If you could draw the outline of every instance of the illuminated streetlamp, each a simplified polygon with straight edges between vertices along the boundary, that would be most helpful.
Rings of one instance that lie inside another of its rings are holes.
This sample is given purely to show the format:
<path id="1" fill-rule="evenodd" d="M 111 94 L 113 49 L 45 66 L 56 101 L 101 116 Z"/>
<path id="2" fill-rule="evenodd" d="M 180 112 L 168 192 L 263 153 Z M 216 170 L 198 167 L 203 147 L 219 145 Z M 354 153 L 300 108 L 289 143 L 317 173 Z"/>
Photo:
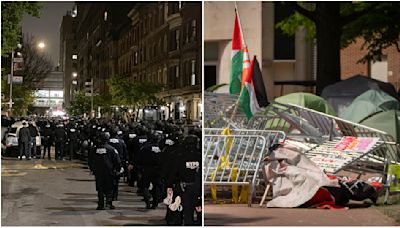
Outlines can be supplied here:
<path id="1" fill-rule="evenodd" d="M 44 42 L 42 41 L 38 43 L 38 48 L 40 49 L 44 49 L 46 46 Z"/>

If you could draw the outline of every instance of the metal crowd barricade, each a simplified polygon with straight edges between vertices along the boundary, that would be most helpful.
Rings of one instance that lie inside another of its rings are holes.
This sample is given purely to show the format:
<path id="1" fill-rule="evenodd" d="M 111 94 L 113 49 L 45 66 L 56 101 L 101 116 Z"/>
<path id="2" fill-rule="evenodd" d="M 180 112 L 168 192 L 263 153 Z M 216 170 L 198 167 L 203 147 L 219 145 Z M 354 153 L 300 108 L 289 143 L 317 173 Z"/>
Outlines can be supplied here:
<path id="1" fill-rule="evenodd" d="M 251 205 L 255 182 L 258 175 L 265 148 L 266 140 L 263 136 L 251 135 L 205 135 L 204 154 L 204 185 L 238 185 L 243 186 L 247 185 L 249 187 L 248 202 Z"/>
<path id="2" fill-rule="evenodd" d="M 221 93 L 217 93 L 205 92 L 204 95 L 204 127 L 220 128 L 224 127 L 237 128 L 247 128 L 247 119 L 245 115 L 241 112 L 237 112 L 232 120 L 232 114 L 235 108 L 235 105 L 239 95 L 234 95 Z"/>
<path id="3" fill-rule="evenodd" d="M 344 161 L 340 167 L 321 167 L 333 172 L 337 172 L 344 169 L 352 171 L 359 171 L 378 172 L 385 176 L 387 170 L 387 166 L 392 163 L 400 163 L 400 146 L 391 135 L 385 132 L 323 113 L 293 104 L 288 104 L 272 103 L 269 107 L 269 115 L 279 116 L 281 123 L 277 125 L 268 124 L 268 119 L 262 119 L 260 128 L 269 129 L 281 129 L 283 125 L 289 138 L 299 140 L 305 143 L 311 143 L 312 147 L 306 154 L 312 158 L 318 153 L 327 158 L 337 156 L 332 148 L 338 141 L 343 136 L 378 138 L 378 142 L 367 153 L 348 155 L 353 159 L 348 161 Z"/>
<path id="4" fill-rule="evenodd" d="M 271 145 L 279 142 L 285 139 L 285 133 L 280 131 L 260 130 L 234 129 L 230 129 L 229 135 L 221 135 L 224 129 L 220 128 L 204 128 L 205 135 L 204 150 L 204 185 L 245 185 L 249 186 L 248 204 L 250 207 L 253 198 L 255 186 L 263 179 L 261 166 L 262 160 Z"/>

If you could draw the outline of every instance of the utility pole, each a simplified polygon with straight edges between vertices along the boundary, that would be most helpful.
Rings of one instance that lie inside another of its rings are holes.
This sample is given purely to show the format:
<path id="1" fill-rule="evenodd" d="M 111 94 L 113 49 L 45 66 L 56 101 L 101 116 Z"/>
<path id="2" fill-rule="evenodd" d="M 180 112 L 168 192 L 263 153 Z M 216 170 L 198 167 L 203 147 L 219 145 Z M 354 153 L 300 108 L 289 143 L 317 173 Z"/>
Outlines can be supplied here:
<path id="1" fill-rule="evenodd" d="M 94 89 L 94 85 L 93 78 L 91 78 L 91 117 L 93 118 L 95 117 L 95 113 L 93 105 Z"/>
<path id="2" fill-rule="evenodd" d="M 11 74 L 10 79 L 10 86 L 9 103 L 9 115 L 11 118 L 12 114 L 12 103 L 13 105 L 12 98 L 12 94 L 13 82 L 14 60 L 14 49 L 11 54 L 11 71 L 10 76 Z"/>

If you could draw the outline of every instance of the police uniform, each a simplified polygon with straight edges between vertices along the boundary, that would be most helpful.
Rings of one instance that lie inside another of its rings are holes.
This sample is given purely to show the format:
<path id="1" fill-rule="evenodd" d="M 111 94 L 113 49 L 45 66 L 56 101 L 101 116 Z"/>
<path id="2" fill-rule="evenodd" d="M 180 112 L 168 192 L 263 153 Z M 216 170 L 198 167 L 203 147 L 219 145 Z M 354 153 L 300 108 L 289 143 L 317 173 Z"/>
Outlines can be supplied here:
<path id="1" fill-rule="evenodd" d="M 126 161 L 126 146 L 123 140 L 121 139 L 114 133 L 112 136 L 113 137 L 109 139 L 109 145 L 116 149 L 118 153 L 120 161 L 121 161 L 121 165 L 124 169 L 124 170 L 128 169 L 125 167 Z M 113 199 L 116 200 L 117 200 L 118 196 L 118 188 L 120 177 L 120 175 L 116 175 L 115 178 L 113 192 Z"/>
<path id="2" fill-rule="evenodd" d="M 118 152 L 106 142 L 103 141 L 94 147 L 93 160 L 93 172 L 95 176 L 96 184 L 96 189 L 98 193 L 98 210 L 104 209 L 104 196 L 106 199 L 106 209 L 114 209 L 114 206 L 112 204 L 112 198 L 114 182 L 116 173 L 121 172 L 121 164 L 119 159 Z"/>
<path id="3" fill-rule="evenodd" d="M 201 156 L 199 143 L 199 139 L 194 135 L 187 135 L 184 140 L 182 147 L 183 151 L 178 158 L 177 172 L 177 176 L 180 182 L 182 193 L 182 198 L 181 196 L 183 211 L 183 215 L 184 225 L 194 225 L 194 216 L 195 208 L 198 203 L 198 197 L 201 196 L 201 192 L 196 184 L 196 180 L 199 176 L 199 172 L 201 172 Z"/>
<path id="4" fill-rule="evenodd" d="M 151 208 L 155 209 L 158 205 L 159 201 L 160 187 L 160 166 L 161 168 L 160 154 L 162 150 L 157 140 L 158 139 L 153 138 L 145 143 L 140 151 L 139 157 L 141 164 L 140 164 L 143 168 L 143 177 L 142 181 L 143 187 L 143 193 L 144 199 L 146 203 L 146 208 Z M 150 207 L 150 197 L 154 198 Z M 149 189 L 151 183 L 153 187 L 150 193 Z M 151 137 L 153 136 L 149 135 Z"/>
<path id="5" fill-rule="evenodd" d="M 44 129 L 43 132 L 44 141 L 43 145 L 44 147 L 43 154 L 42 158 L 44 159 L 46 154 L 46 151 L 48 151 L 48 159 L 51 160 L 51 154 L 50 156 L 51 147 L 53 143 L 54 139 L 54 133 L 53 129 L 52 129 L 50 124 L 47 124 Z"/>
<path id="6" fill-rule="evenodd" d="M 178 210 L 172 210 L 169 206 L 175 202 L 176 197 L 181 197 L 181 192 L 179 180 L 177 174 L 177 169 L 175 168 L 178 164 L 177 159 L 180 155 L 179 154 L 185 150 L 181 149 L 182 146 L 180 137 L 183 136 L 181 132 L 177 131 L 169 135 L 165 141 L 165 145 L 166 145 L 162 154 L 162 166 L 161 170 L 162 176 L 165 182 L 165 187 L 162 191 L 164 192 L 163 198 L 165 198 L 164 202 L 167 206 L 166 216 L 165 217 L 167 225 L 182 225 L 182 217 L 181 208 Z"/>
<path id="7" fill-rule="evenodd" d="M 64 155 L 64 149 L 66 138 L 66 132 L 62 124 L 57 126 L 54 133 L 55 133 L 55 157 L 56 161 L 57 159 L 62 160 Z"/>
<path id="8" fill-rule="evenodd" d="M 74 158 L 74 153 L 76 153 L 79 149 L 79 144 L 78 146 L 79 141 L 78 140 L 79 136 L 79 132 L 75 125 L 75 124 L 72 123 L 68 126 L 67 131 L 68 140 L 69 148 L 69 160 L 72 160 L 73 156 Z"/>
<path id="9" fill-rule="evenodd" d="M 133 150 L 132 155 L 134 156 L 129 157 L 133 160 L 129 160 L 129 164 L 133 166 L 133 178 L 136 180 L 138 189 L 138 193 L 142 193 L 143 191 L 143 186 L 142 181 L 143 171 L 142 160 L 140 155 L 141 153 L 140 152 L 143 146 L 147 141 L 148 139 L 146 133 L 146 129 L 142 128 L 143 127 L 138 127 L 138 136 L 134 138 L 133 142 L 131 143 L 133 144 L 132 148 Z"/>
<path id="10" fill-rule="evenodd" d="M 137 136 L 136 132 L 135 131 L 132 127 L 126 131 L 123 138 L 126 143 L 127 153 L 127 164 L 129 165 L 130 169 L 126 172 L 127 176 L 127 181 L 129 186 L 133 187 L 134 185 L 135 178 L 133 165 L 134 157 L 134 140 Z"/>

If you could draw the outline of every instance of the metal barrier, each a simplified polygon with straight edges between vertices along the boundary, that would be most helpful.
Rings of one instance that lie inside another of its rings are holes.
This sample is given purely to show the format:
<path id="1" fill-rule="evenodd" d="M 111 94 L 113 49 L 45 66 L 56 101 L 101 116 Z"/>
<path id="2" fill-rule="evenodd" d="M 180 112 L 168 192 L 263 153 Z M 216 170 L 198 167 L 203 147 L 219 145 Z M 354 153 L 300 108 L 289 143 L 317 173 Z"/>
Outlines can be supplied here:
<path id="1" fill-rule="evenodd" d="M 229 132 L 222 128 L 204 128 L 205 137 L 204 146 L 204 185 L 245 185 L 249 186 L 248 203 L 250 207 L 253 198 L 255 185 L 259 185 L 264 178 L 260 164 L 268 152 L 268 148 L 274 144 L 284 141 L 286 137 L 285 133 L 281 131 L 261 130 L 233 129 L 229 129 Z"/>
<path id="2" fill-rule="evenodd" d="M 266 148 L 267 140 L 265 137 L 258 135 L 227 135 L 205 134 L 204 139 L 204 158 L 203 162 L 204 172 L 204 185 L 240 185 L 249 186 L 248 204 L 251 205 L 255 183 L 260 171 L 260 165 Z"/>
<path id="3" fill-rule="evenodd" d="M 232 120 L 231 118 L 236 102 L 238 98 L 238 95 L 234 95 L 221 93 L 216 93 L 204 92 L 204 127 L 220 128 L 226 127 L 235 128 L 239 129 L 246 128 L 248 120 L 246 116 L 242 113 L 238 111 Z"/>
<path id="4" fill-rule="evenodd" d="M 368 153 L 360 159 L 356 159 L 356 162 L 346 163 L 347 168 L 354 170 L 364 169 L 370 171 L 375 171 L 379 170 L 385 173 L 387 164 L 400 162 L 400 146 L 396 142 L 392 136 L 385 132 L 356 123 L 355 123 L 333 116 L 293 104 L 288 105 L 275 102 L 271 104 L 264 113 L 259 113 L 249 124 L 253 124 L 258 121 L 258 129 L 268 129 L 281 130 L 283 125 L 289 138 L 295 138 L 300 141 L 313 143 L 315 148 L 310 153 L 316 152 L 320 148 L 326 152 L 327 145 L 332 145 L 332 142 L 339 139 L 344 136 L 365 137 L 372 137 L 379 138 L 377 145 Z M 265 114 L 269 115 L 280 120 L 279 124 L 271 124 Z M 376 168 L 368 169 L 367 166 Z"/>

